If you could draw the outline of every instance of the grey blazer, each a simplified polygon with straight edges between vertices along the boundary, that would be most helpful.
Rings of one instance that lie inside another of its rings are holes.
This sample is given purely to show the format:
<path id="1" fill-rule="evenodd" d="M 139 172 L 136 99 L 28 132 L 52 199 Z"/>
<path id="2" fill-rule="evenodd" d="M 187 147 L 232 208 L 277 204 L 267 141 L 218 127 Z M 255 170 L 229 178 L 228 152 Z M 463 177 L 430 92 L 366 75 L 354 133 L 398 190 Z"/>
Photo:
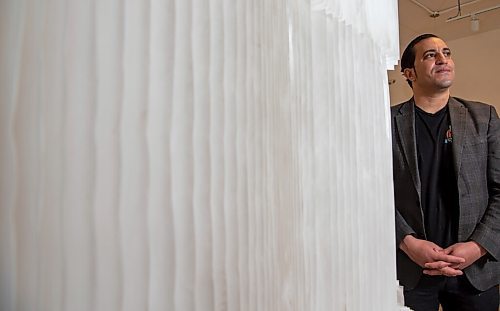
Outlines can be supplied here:
<path id="1" fill-rule="evenodd" d="M 458 188 L 459 211 L 458 242 L 474 240 L 485 248 L 489 253 L 464 270 L 464 273 L 473 286 L 480 290 L 486 290 L 499 283 L 500 273 L 500 121 L 494 107 L 481 103 L 450 97 L 448 104 L 453 136 L 452 148 Z M 419 176 L 415 135 L 415 112 L 413 98 L 406 102 L 391 108 L 392 137 L 393 145 L 393 172 L 396 215 L 396 244 L 398 247 L 405 235 L 412 234 L 421 239 L 426 239 L 420 195 L 421 183 Z M 422 275 L 422 268 L 415 263 L 402 251 L 397 248 L 397 269 L 398 279 L 405 288 L 410 289 L 414 288 Z"/>

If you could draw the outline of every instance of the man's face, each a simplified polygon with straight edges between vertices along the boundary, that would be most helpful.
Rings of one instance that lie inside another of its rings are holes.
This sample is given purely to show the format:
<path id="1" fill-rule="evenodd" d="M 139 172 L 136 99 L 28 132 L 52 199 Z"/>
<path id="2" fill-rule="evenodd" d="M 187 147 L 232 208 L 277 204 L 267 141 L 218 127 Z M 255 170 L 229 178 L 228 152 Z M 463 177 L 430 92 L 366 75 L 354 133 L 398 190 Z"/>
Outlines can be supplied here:
<path id="1" fill-rule="evenodd" d="M 428 38 L 421 41 L 414 46 L 415 52 L 415 56 L 414 69 L 405 69 L 405 76 L 411 80 L 414 89 L 418 88 L 425 91 L 437 91 L 449 88 L 454 80 L 454 63 L 451 57 L 451 52 L 450 50 L 444 41 L 438 38 Z"/>

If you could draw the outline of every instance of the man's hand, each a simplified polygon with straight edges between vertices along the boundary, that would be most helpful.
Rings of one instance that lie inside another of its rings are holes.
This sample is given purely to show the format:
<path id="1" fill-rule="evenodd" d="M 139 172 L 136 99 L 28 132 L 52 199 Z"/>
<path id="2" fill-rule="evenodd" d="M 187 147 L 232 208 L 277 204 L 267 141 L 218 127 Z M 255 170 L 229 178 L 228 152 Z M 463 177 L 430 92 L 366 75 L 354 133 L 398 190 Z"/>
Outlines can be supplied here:
<path id="1" fill-rule="evenodd" d="M 425 264 L 425 268 L 424 273 L 430 275 L 442 275 L 441 271 L 446 268 L 450 268 L 462 270 L 469 266 L 481 257 L 486 254 L 486 250 L 481 246 L 477 243 L 473 241 L 467 241 L 469 242 L 457 243 L 452 245 L 445 249 L 441 251 L 445 254 L 459 257 L 463 258 L 465 261 L 461 263 L 453 264 L 441 262 L 429 262 Z"/>
<path id="2" fill-rule="evenodd" d="M 424 270 L 424 274 L 435 275 L 456 276 L 464 274 L 461 270 L 455 267 L 466 262 L 465 258 L 459 256 L 460 252 L 455 253 L 450 249 L 448 253 L 442 248 L 434 243 L 416 238 L 411 235 L 406 235 L 399 247 L 416 263 L 422 267 L 427 269 Z M 432 264 L 436 267 L 435 271 L 432 267 L 427 267 L 426 264 Z"/>

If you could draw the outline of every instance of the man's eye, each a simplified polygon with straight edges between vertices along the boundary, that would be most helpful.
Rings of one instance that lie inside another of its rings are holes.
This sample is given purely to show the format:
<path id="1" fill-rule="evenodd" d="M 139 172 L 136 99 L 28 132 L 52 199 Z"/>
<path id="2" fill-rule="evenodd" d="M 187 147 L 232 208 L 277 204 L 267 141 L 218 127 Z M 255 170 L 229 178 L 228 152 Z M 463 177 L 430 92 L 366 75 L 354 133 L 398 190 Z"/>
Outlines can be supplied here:
<path id="1" fill-rule="evenodd" d="M 428 53 L 424 55 L 424 59 L 428 59 L 433 58 L 435 57 L 435 53 Z"/>
<path id="2" fill-rule="evenodd" d="M 443 55 L 446 57 L 450 57 L 451 55 L 451 51 L 443 51 Z"/>

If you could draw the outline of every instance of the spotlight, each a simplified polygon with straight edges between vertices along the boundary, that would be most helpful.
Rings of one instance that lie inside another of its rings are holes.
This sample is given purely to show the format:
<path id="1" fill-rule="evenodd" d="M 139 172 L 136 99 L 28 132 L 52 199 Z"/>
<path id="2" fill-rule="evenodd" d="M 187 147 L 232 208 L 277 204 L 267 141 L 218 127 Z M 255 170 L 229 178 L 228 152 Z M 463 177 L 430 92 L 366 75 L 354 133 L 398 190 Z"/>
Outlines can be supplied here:
<path id="1" fill-rule="evenodd" d="M 472 15 L 471 18 L 471 29 L 474 33 L 475 32 L 479 31 L 480 23 L 478 17 L 476 15 Z"/>

